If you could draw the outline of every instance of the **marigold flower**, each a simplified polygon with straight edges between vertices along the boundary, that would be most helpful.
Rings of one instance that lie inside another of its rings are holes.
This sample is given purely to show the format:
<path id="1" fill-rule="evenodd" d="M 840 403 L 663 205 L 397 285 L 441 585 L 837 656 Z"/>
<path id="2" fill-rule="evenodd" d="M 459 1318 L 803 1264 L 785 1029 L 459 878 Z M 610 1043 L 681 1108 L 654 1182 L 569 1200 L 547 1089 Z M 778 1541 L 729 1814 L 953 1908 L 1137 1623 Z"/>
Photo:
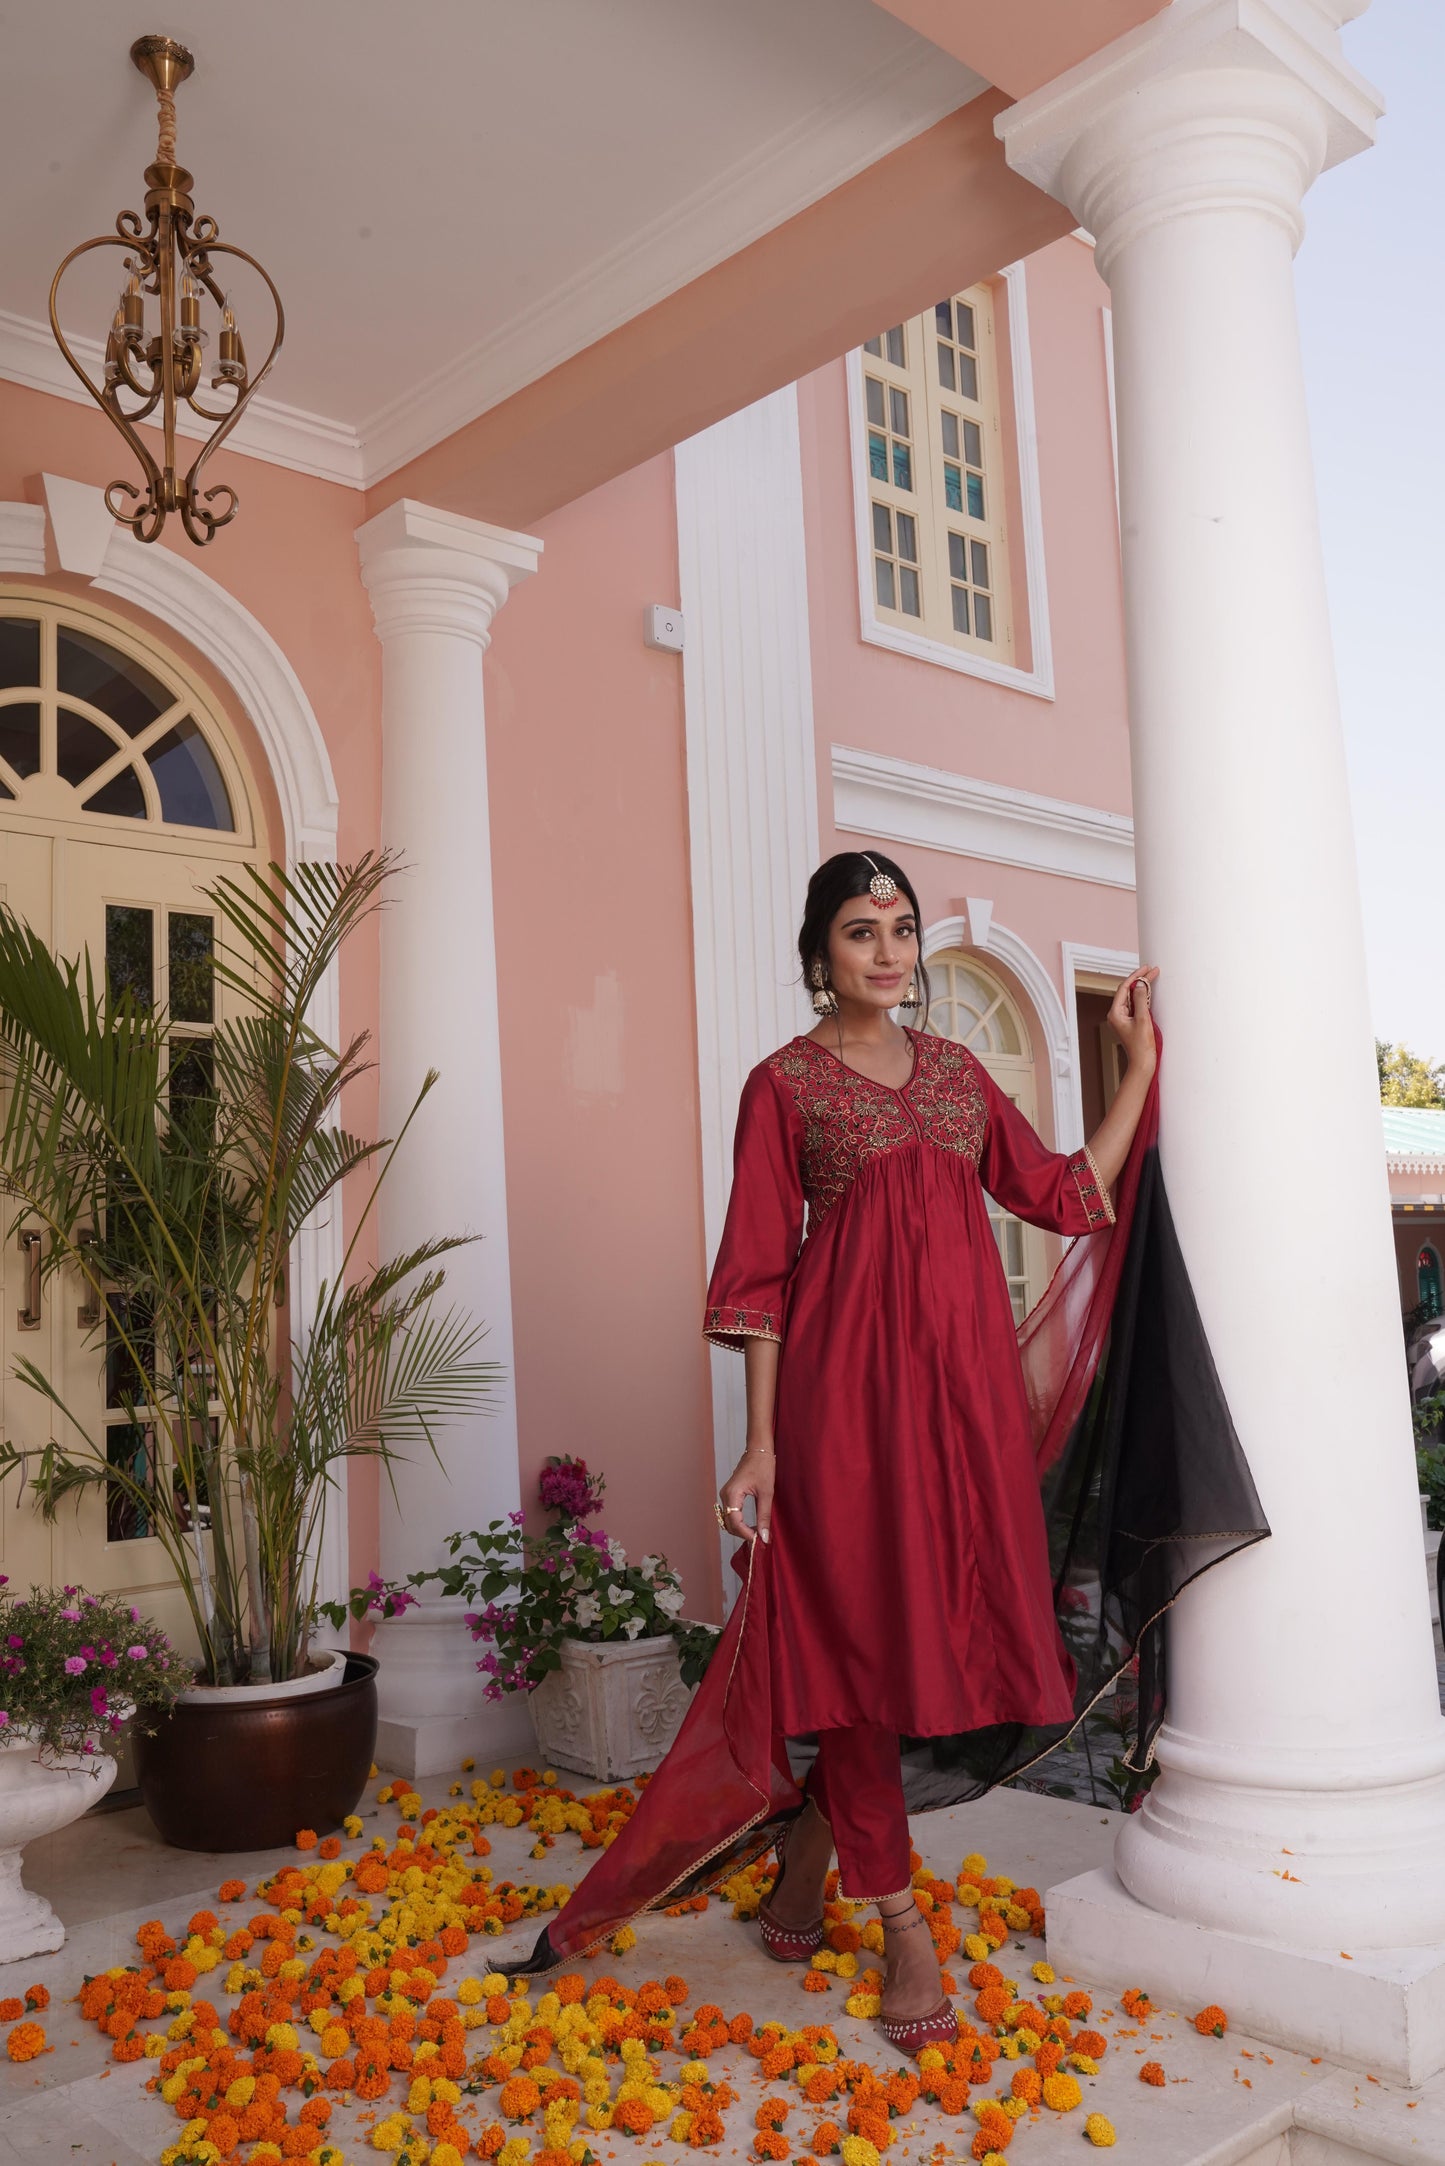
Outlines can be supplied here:
<path id="1" fill-rule="evenodd" d="M 780 2128 L 792 2109 L 792 2101 L 781 2097 L 763 2099 L 755 2111 L 754 2124 L 757 2129 Z"/>
<path id="2" fill-rule="evenodd" d="M 1073 2044 L 1076 2051 L 1087 2054 L 1096 2061 L 1101 2061 L 1108 2049 L 1108 2042 L 1103 2033 L 1085 2028 L 1074 2035 Z"/>
<path id="3" fill-rule="evenodd" d="M 816 1993 L 830 1991 L 826 1976 L 819 1970 L 810 1967 L 802 1979 L 803 1990 Z"/>
<path id="4" fill-rule="evenodd" d="M 311 1829 L 302 1829 L 297 1831 L 295 1838 L 295 1846 L 298 1850 L 305 1851 L 315 1850 L 319 1841 L 316 1831 Z"/>
<path id="5" fill-rule="evenodd" d="M 1145 2061 L 1139 2069 L 1139 2081 L 1151 2086 L 1163 2087 L 1167 2080 L 1162 2065 L 1156 2061 Z"/>
<path id="6" fill-rule="evenodd" d="M 1227 2032 L 1228 2020 L 1226 2012 L 1216 2004 L 1210 2004 L 1193 2017 L 1193 2025 L 1198 2033 L 1222 2038 Z"/>
<path id="7" fill-rule="evenodd" d="M 0 2023 L 17 2022 L 25 2013 L 25 2005 L 23 1999 L 17 1996 L 7 1996 L 0 1999 Z"/>
<path id="8" fill-rule="evenodd" d="M 816 2156 L 828 2156 L 838 2151 L 842 2133 L 837 2123 L 831 2120 L 824 2120 L 818 2124 L 813 2133 L 809 2147 Z"/>
<path id="9" fill-rule="evenodd" d="M 46 2033 L 41 2025 L 32 2021 L 21 2021 L 11 2030 L 6 2042 L 7 2057 L 13 2062 L 22 2063 L 35 2058 L 47 2049 Z"/>
<path id="10" fill-rule="evenodd" d="M 1010 2090 L 1013 2096 L 1024 2101 L 1029 2105 L 1037 2104 L 1042 2097 L 1042 2080 L 1037 2070 L 1029 2067 L 1016 2069 L 1011 2078 Z"/>
<path id="11" fill-rule="evenodd" d="M 970 2156 L 976 2161 L 983 2161 L 1000 2156 L 1012 2138 L 1012 2123 L 992 2123 L 979 2129 L 973 2139 Z M 1007 2134 L 1002 2133 L 1006 2127 Z"/>
<path id="12" fill-rule="evenodd" d="M 1120 2005 L 1128 2015 L 1136 2021 L 1144 2021 L 1152 2011 L 1152 2003 L 1148 1994 L 1137 1988 L 1126 1989 L 1121 1996 Z"/>
<path id="13" fill-rule="evenodd" d="M 841 2137 L 839 2146 L 844 2166 L 879 2166 L 879 2152 L 875 2145 L 864 2137 L 852 2133 Z"/>
<path id="14" fill-rule="evenodd" d="M 1092 2144 L 1098 2147 L 1112 2147 L 1117 2140 L 1113 2125 L 1102 2113 L 1092 2113 L 1087 2118 L 1085 2124 L 1085 2133 Z"/>
<path id="15" fill-rule="evenodd" d="M 1075 2110 L 1082 2101 L 1082 2090 L 1075 2077 L 1066 2073 L 1056 2071 L 1044 2077 L 1042 2084 L 1042 2097 L 1044 2105 L 1059 2113 Z"/>
<path id="16" fill-rule="evenodd" d="M 1045 1961 L 1038 1961 L 1031 1968 L 1031 1975 L 1040 1984 L 1053 1984 L 1056 1980 L 1056 1974 L 1051 1965 Z"/>
<path id="17" fill-rule="evenodd" d="M 773 2159 L 780 2160 L 788 2158 L 792 2148 L 787 2138 L 776 2130 L 768 2129 L 758 2133 L 753 2140 L 753 2152 L 755 2157 L 761 2160 Z"/>
<path id="18" fill-rule="evenodd" d="M 49 2006 L 51 1996 L 48 1988 L 44 1984 L 38 1983 L 26 1989 L 23 1998 L 26 2009 L 35 2012 L 43 2011 Z"/>

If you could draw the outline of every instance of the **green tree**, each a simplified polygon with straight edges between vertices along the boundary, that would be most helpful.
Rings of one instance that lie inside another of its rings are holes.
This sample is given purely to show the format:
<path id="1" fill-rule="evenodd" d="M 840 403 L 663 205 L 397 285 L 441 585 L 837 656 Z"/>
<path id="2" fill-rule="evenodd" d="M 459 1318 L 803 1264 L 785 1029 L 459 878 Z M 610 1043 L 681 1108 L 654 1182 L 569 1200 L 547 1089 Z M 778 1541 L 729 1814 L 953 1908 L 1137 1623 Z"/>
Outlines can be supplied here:
<path id="1" fill-rule="evenodd" d="M 1376 1049 L 1381 1103 L 1391 1105 L 1421 1108 L 1445 1108 L 1445 1063 L 1432 1063 L 1412 1053 L 1405 1045 L 1376 1040 Z"/>

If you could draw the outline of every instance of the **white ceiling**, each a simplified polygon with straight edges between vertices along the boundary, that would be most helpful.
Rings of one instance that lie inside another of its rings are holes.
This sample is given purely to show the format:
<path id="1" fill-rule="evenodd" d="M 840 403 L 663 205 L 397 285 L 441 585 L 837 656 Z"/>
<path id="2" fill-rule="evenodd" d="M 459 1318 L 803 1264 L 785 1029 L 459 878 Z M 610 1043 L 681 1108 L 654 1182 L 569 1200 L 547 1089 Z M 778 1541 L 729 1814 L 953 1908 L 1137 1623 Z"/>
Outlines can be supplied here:
<path id="1" fill-rule="evenodd" d="M 180 160 L 196 174 L 196 204 L 270 269 L 288 310 L 285 348 L 237 443 L 339 480 L 372 481 L 771 228 L 978 93 L 982 81 L 867 0 L 414 0 L 405 8 L 375 0 L 176 0 L 152 8 L 143 0 L 66 0 L 56 6 L 1 5 L 0 196 L 12 205 L 0 267 L 0 374 L 68 392 L 73 383 L 43 327 L 50 276 L 65 250 L 141 204 L 143 167 L 154 155 L 154 95 L 127 58 L 136 34 L 165 31 L 194 47 L 198 70 L 178 94 Z M 107 253 L 103 277 L 85 275 L 63 317 L 67 333 L 103 333 L 120 259 Z"/>

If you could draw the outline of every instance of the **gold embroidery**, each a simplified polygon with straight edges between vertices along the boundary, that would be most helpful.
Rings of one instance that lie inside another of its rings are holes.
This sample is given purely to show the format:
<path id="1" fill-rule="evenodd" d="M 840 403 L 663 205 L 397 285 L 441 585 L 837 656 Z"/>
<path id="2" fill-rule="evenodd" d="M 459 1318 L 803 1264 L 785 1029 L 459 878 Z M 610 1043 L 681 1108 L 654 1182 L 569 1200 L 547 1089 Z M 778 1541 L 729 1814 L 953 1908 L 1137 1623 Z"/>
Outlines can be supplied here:
<path id="1" fill-rule="evenodd" d="M 1093 1231 L 1116 1222 L 1112 1202 L 1098 1177 L 1097 1168 L 1086 1146 L 1070 1155 L 1067 1162 L 1086 1216 L 1089 1231 Z"/>

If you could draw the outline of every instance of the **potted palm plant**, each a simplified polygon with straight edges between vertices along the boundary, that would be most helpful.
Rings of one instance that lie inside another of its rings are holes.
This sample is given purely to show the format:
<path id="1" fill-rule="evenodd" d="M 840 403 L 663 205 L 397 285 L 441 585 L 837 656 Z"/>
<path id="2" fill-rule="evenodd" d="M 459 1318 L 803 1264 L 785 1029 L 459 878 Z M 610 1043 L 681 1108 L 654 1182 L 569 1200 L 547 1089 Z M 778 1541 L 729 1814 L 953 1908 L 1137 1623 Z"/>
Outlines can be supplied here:
<path id="1" fill-rule="evenodd" d="M 438 1424 L 487 1405 L 496 1370 L 476 1357 L 482 1327 L 440 1304 L 444 1257 L 458 1242 L 443 1236 L 370 1269 L 357 1264 L 358 1243 L 399 1144 L 437 1078 L 428 1074 L 395 1139 L 364 1139 L 341 1126 L 342 1093 L 367 1068 L 365 1033 L 336 1049 L 311 1024 L 322 983 L 343 944 L 379 905 L 394 861 L 375 853 L 350 866 L 308 864 L 220 878 L 205 891 L 225 935 L 203 965 L 230 997 L 204 1052 L 161 1011 L 96 979 L 90 960 L 58 960 L 25 922 L 0 906 L 0 1083 L 7 1087 L 0 1172 L 41 1234 L 44 1271 L 72 1270 L 88 1285 L 98 1353 L 121 1378 L 126 1417 L 147 1440 L 142 1463 L 116 1465 L 99 1430 L 36 1362 L 17 1360 L 14 1373 L 52 1406 L 57 1434 L 28 1474 L 25 1455 L 0 1439 L 0 1479 L 25 1484 L 48 1517 L 96 1492 L 141 1512 L 190 1611 L 198 1682 L 136 1753 L 146 1806 L 169 1841 L 201 1849 L 261 1847 L 340 1820 L 360 1796 L 374 1748 L 376 1663 L 370 1657 L 313 1652 L 320 1528 L 338 1465 L 364 1455 L 391 1464 L 433 1444 Z M 365 1186 L 341 1270 L 292 1337 L 284 1298 L 294 1241 L 314 1211 L 341 1207 L 341 1184 L 356 1174 Z M 234 1778 L 244 1764 L 265 1778 L 245 1787 Z"/>

